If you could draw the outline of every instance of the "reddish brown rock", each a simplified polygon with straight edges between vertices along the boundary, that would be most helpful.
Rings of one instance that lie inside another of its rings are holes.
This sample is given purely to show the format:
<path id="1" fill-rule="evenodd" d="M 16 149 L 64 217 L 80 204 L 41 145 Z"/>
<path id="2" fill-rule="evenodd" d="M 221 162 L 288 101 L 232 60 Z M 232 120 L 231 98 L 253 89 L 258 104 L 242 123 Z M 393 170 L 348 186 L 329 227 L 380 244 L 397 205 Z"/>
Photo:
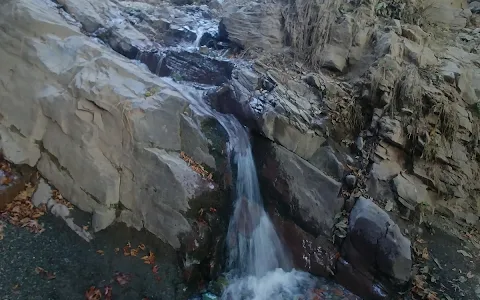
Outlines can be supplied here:
<path id="1" fill-rule="evenodd" d="M 292 221 L 284 220 L 279 215 L 273 215 L 273 221 L 278 233 L 285 243 L 290 251 L 295 268 L 305 271 L 317 276 L 328 277 L 333 274 L 336 258 L 337 260 L 338 255 L 334 245 L 329 241 L 321 237 L 316 239 L 311 235 L 304 231 Z"/>
<path id="2" fill-rule="evenodd" d="M 379 300 L 383 300 L 388 299 L 388 295 L 385 293 L 381 287 L 374 283 L 373 278 L 369 273 L 360 272 L 344 259 L 340 258 L 336 263 L 336 269 L 335 278 L 338 283 L 342 285 L 349 290 L 364 299 Z"/>

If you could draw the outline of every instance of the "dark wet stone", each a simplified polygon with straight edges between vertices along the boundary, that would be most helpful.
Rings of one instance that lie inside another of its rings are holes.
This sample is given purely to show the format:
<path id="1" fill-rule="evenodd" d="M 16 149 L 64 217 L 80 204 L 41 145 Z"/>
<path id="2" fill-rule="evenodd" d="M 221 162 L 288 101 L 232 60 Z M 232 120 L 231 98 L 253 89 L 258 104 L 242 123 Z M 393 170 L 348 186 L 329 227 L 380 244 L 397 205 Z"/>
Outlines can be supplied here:
<path id="1" fill-rule="evenodd" d="M 253 150 L 257 167 L 262 194 L 266 202 L 277 207 L 281 215 L 290 218 L 304 230 L 315 236 L 323 235 L 330 236 L 335 216 L 344 205 L 343 198 L 337 198 L 342 184 L 336 181 L 297 155 L 274 143 L 269 140 L 255 136 L 253 143 Z"/>
<path id="2" fill-rule="evenodd" d="M 156 74 L 159 62 L 160 62 L 163 57 L 163 55 L 157 51 L 150 51 L 146 52 L 141 52 L 137 58 L 140 62 L 144 63 L 152 73 Z"/>
<path id="3" fill-rule="evenodd" d="M 345 242 L 342 246 L 342 252 L 348 261 L 352 263 L 356 269 L 364 270 L 368 270 L 373 272 L 378 271 L 391 277 L 395 282 L 404 283 L 409 280 L 412 266 L 411 247 L 411 242 L 401 233 L 399 228 L 387 213 L 370 200 L 359 196 L 349 218 L 349 228 L 347 238 Z"/>
<path id="4" fill-rule="evenodd" d="M 183 42 L 192 43 L 196 40 L 197 36 L 195 32 L 181 28 L 173 27 L 169 27 L 168 31 L 167 29 L 163 34 L 160 34 L 160 37 L 159 42 L 164 46 L 174 46 L 179 44 Z"/>
<path id="5" fill-rule="evenodd" d="M 349 263 L 343 259 L 339 259 L 336 264 L 335 280 L 339 283 L 357 295 L 365 299 L 378 300 L 382 300 L 389 299 L 388 296 L 378 285 L 374 284 L 373 278 L 370 274 L 366 273 L 360 272 L 356 269 Z"/>
<path id="6" fill-rule="evenodd" d="M 338 180 L 342 180 L 344 176 L 345 170 L 344 166 L 342 162 L 337 156 L 334 150 L 331 146 L 325 146 L 319 148 L 308 161 L 316 167 L 334 178 Z"/>
<path id="7" fill-rule="evenodd" d="M 202 36 L 199 41 L 199 46 L 206 46 L 209 48 L 216 48 L 217 40 L 215 36 L 208 32 L 205 32 Z"/>
<path id="8" fill-rule="evenodd" d="M 186 5 L 190 5 L 194 4 L 195 1 L 193 0 L 171 0 L 171 3 L 177 5 L 181 6 Z"/>
<path id="9" fill-rule="evenodd" d="M 345 177 L 345 182 L 346 186 L 350 189 L 353 189 L 355 187 L 357 180 L 356 176 L 351 174 Z"/>
<path id="10" fill-rule="evenodd" d="M 156 69 L 159 76 L 170 76 L 177 80 L 194 82 L 203 84 L 220 85 L 228 82 L 231 78 L 234 66 L 232 62 L 226 61 L 218 60 L 205 56 L 201 54 L 184 51 L 177 52 L 173 51 L 167 51 L 164 57 L 161 61 L 160 66 Z M 152 70 L 153 65 L 148 68 Z"/>
<path id="11" fill-rule="evenodd" d="M 251 108 L 248 104 L 242 104 L 236 99 L 235 94 L 231 87 L 225 84 L 224 86 L 210 90 L 207 94 L 207 100 L 214 109 L 222 113 L 227 114 L 231 114 L 235 116 L 241 123 L 249 128 L 254 130 L 259 131 L 259 125 L 255 116 Z"/>
<path id="12" fill-rule="evenodd" d="M 335 246 L 329 241 L 322 237 L 316 238 L 304 231 L 292 221 L 283 219 L 278 214 L 272 213 L 272 220 L 275 226 L 277 232 L 287 246 L 291 254 L 295 269 L 296 268 L 308 272 L 316 276 L 328 277 L 333 274 L 337 253 Z"/>
<path id="13" fill-rule="evenodd" d="M 125 40 L 123 36 L 118 32 L 114 31 L 110 29 L 99 29 L 95 34 L 98 38 L 108 45 L 116 52 L 124 56 L 129 59 L 135 59 L 140 54 L 140 50 L 137 46 L 133 45 Z"/>

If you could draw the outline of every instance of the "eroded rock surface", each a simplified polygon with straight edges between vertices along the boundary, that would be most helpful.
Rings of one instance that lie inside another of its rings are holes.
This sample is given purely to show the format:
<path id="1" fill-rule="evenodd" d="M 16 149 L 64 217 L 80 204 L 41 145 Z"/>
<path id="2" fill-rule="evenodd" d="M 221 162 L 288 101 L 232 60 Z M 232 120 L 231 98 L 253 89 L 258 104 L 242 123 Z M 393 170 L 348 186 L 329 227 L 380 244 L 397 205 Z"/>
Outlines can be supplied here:
<path id="1" fill-rule="evenodd" d="M 0 91 L 1 129 L 2 134 L 1 145 L 7 159 L 18 164 L 25 163 L 35 167 L 68 199 L 82 210 L 93 213 L 94 227 L 98 230 L 105 228 L 119 215 L 119 219 L 138 228 L 144 227 L 178 249 L 181 243 L 179 236 L 191 232 L 191 225 L 186 215 L 196 197 L 217 192 L 218 188 L 194 171 L 180 156 L 181 151 L 215 170 L 215 160 L 209 152 L 210 143 L 201 129 L 203 117 L 190 108 L 191 103 L 171 86 L 152 74 L 84 35 L 76 24 L 66 20 L 51 1 L 7 1 L 1 9 L 1 63 L 7 71 L 0 74 L 4 89 Z M 104 19 L 93 12 L 103 7 L 97 2 L 87 7 L 88 1 L 66 1 L 63 5 L 77 17 L 85 29 L 96 30 Z M 109 8 L 112 2 L 102 1 Z"/>
<path id="2" fill-rule="evenodd" d="M 410 241 L 402 235 L 399 228 L 388 215 L 388 214 L 370 200 L 360 197 L 357 201 L 350 215 L 349 224 L 349 230 L 346 241 L 342 247 L 342 251 L 347 259 L 357 270 L 365 272 L 374 271 L 376 267 L 382 272 L 396 280 L 403 283 L 409 280 L 411 274 L 412 258 L 410 247 Z"/>

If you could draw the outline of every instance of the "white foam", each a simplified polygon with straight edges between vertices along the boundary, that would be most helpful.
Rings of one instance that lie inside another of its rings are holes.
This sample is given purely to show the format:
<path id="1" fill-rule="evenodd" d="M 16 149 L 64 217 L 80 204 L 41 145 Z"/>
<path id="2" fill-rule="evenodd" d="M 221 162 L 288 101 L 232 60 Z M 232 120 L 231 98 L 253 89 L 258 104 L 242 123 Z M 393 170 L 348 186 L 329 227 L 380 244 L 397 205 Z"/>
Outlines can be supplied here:
<path id="1" fill-rule="evenodd" d="M 250 300 L 291 299 L 297 299 L 294 297 L 302 297 L 307 294 L 315 286 L 315 279 L 307 273 L 294 270 L 287 272 L 279 268 L 269 272 L 261 277 L 249 276 L 235 279 L 231 279 L 230 283 L 224 292 L 221 299 L 224 300 L 241 300 L 246 299 Z"/>

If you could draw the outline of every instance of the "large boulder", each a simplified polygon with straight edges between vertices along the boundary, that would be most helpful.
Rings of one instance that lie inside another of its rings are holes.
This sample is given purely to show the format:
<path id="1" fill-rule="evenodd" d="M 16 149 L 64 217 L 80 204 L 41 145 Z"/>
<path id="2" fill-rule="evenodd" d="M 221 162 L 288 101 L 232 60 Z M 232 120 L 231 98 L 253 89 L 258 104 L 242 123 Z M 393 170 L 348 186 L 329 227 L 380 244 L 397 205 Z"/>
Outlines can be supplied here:
<path id="1" fill-rule="evenodd" d="M 218 199 L 219 187 L 190 166 L 193 162 L 215 171 L 220 155 L 213 157 L 210 148 L 223 149 L 225 141 L 223 133 L 215 131 L 217 123 L 207 116 L 199 113 L 181 91 L 137 65 L 84 35 L 78 26 L 66 20 L 52 2 L 18 0 L 3 2 L 0 11 L 0 62 L 2 66 L 0 81 L 3 87 L 0 91 L 0 146 L 7 159 L 15 163 L 36 166 L 43 176 L 62 193 L 64 197 L 83 210 L 92 213 L 96 229 L 103 229 L 116 219 L 138 228 L 146 228 L 176 249 L 180 248 L 185 237 L 192 233 L 192 224 L 200 207 L 218 207 L 224 204 L 220 200 L 212 204 L 211 199 Z M 213 131 L 218 145 L 213 146 L 206 135 Z M 62 1 L 74 12 L 79 2 Z M 94 29 L 96 17 L 93 13 L 89 21 L 81 20 Z M 85 13 L 79 6 L 78 13 Z"/>
<path id="2" fill-rule="evenodd" d="M 266 202 L 275 204 L 283 214 L 291 216 L 295 222 L 307 232 L 315 236 L 321 235 L 330 236 L 335 216 L 343 207 L 344 199 L 338 197 L 342 184 L 330 177 L 307 161 L 293 153 L 263 138 L 257 138 L 254 143 L 254 150 L 261 184 Z"/>
<path id="3" fill-rule="evenodd" d="M 467 0 L 438 0 L 430 3 L 426 8 L 424 12 L 424 16 L 426 20 L 434 24 L 440 25 L 454 29 L 459 29 L 464 28 L 467 24 L 470 17 L 472 13 L 468 6 Z"/>
<path id="4" fill-rule="evenodd" d="M 395 283 L 405 283 L 410 279 L 412 266 L 411 245 L 410 241 L 401 233 L 399 228 L 387 213 L 370 200 L 360 197 L 357 201 L 350 215 L 348 232 L 346 240 L 342 246 L 342 256 L 359 272 L 366 274 L 375 274 L 379 271 L 393 279 Z"/>
<path id="5" fill-rule="evenodd" d="M 281 6 L 275 3 L 263 3 L 249 2 L 242 5 L 231 5 L 226 7 L 219 28 L 219 34 L 224 39 L 229 40 L 245 49 L 252 48 L 259 48 L 268 51 L 274 51 L 282 48 L 284 38 L 282 24 Z"/>
<path id="6" fill-rule="evenodd" d="M 306 160 L 312 159 L 323 165 L 317 158 L 323 151 L 321 147 L 326 140 L 325 131 L 322 125 L 322 113 L 324 109 L 319 90 L 310 86 L 305 82 L 292 79 L 288 80 L 289 76 L 285 76 L 277 69 L 268 67 L 260 62 L 256 62 L 253 68 L 237 68 L 233 70 L 231 84 L 227 86 L 223 86 L 210 94 L 210 102 L 218 111 L 233 115 L 245 125 L 271 140 L 283 146 Z"/>

